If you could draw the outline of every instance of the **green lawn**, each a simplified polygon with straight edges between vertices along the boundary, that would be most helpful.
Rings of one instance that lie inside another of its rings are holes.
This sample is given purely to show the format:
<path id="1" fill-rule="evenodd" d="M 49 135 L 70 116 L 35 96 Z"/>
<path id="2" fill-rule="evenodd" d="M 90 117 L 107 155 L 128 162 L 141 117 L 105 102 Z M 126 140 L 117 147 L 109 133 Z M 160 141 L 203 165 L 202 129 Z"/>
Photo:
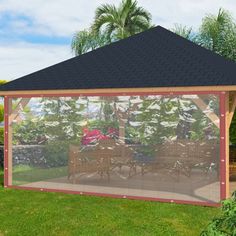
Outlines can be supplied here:
<path id="1" fill-rule="evenodd" d="M 207 225 L 210 219 L 219 213 L 219 209 L 215 208 L 152 202 L 122 199 L 117 199 L 54 193 L 39 192 L 5 189 L 0 186 L 0 236 L 5 235 L 18 235 L 22 236 L 27 235 L 47 235 L 84 235 L 88 236 L 93 235 L 130 235 L 134 236 L 139 235 L 162 235 L 166 236 L 171 235 L 183 235 L 190 236 L 199 235 L 200 231 Z M 2 181 L 2 171 L 0 171 L 0 181 Z"/>
<path id="2" fill-rule="evenodd" d="M 60 177 L 67 176 L 67 167 L 63 167 L 45 168 L 34 168 L 24 165 L 18 165 L 20 166 L 16 166 L 13 170 L 13 183 L 14 185 L 18 185 L 30 183 L 40 181 L 44 181 L 48 179 L 51 179 Z"/>

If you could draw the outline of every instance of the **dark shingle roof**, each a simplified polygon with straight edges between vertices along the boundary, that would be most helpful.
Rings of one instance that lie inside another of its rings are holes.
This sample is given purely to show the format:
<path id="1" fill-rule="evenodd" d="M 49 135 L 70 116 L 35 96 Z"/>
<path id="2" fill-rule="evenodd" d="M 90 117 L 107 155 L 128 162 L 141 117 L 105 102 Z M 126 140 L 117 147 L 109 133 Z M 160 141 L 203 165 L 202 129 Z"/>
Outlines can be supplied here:
<path id="1" fill-rule="evenodd" d="M 0 90 L 38 90 L 71 89 L 113 88 L 129 88 L 152 87 L 201 86 L 228 85 L 236 85 L 236 63 L 232 62 L 181 37 L 159 26 L 144 32 L 85 54 L 68 60 L 12 81 L 0 87 Z"/>

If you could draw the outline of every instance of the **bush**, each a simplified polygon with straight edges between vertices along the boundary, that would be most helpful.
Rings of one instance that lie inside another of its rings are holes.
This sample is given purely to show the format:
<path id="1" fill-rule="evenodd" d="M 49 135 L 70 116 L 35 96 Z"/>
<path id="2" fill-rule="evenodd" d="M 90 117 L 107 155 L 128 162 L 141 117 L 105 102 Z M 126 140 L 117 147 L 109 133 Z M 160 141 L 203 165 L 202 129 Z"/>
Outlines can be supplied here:
<path id="1" fill-rule="evenodd" d="M 4 80 L 0 80 L 0 85 L 2 85 L 8 82 L 9 81 Z"/>
<path id="2" fill-rule="evenodd" d="M 23 121 L 18 124 L 14 124 L 13 128 L 14 136 L 13 143 L 16 144 L 24 145 L 28 144 L 33 144 L 37 145 L 38 144 L 42 144 L 46 141 L 45 132 L 45 126 L 43 122 L 41 121 L 34 122 L 31 120 L 28 119 Z"/>
<path id="3" fill-rule="evenodd" d="M 0 123 L 3 122 L 4 118 L 4 106 L 0 104 Z"/>
<path id="4" fill-rule="evenodd" d="M 236 191 L 235 191 L 231 198 L 226 200 L 222 202 L 222 212 L 220 216 L 212 220 L 212 221 L 207 227 L 201 234 L 201 236 L 236 236 Z"/>
<path id="5" fill-rule="evenodd" d="M 64 141 L 52 141 L 45 145 L 45 154 L 46 166 L 49 167 L 58 167 L 67 165 L 68 159 L 68 157 L 69 143 Z"/>
<path id="6" fill-rule="evenodd" d="M 0 127 L 0 145 L 4 145 L 4 128 L 2 127 Z"/>

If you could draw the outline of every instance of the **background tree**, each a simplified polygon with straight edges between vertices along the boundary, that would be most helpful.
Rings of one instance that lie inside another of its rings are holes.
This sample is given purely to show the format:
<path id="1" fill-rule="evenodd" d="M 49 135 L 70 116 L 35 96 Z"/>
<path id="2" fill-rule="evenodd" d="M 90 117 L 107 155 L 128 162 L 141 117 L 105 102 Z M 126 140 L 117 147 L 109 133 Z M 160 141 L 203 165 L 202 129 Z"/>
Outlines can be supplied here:
<path id="1" fill-rule="evenodd" d="M 148 29 L 152 27 L 151 22 L 151 14 L 143 8 L 138 6 L 137 1 L 131 0 L 123 0 L 117 8 L 115 5 L 108 4 L 104 4 L 97 8 L 95 14 L 95 18 L 91 28 L 76 32 L 73 37 L 71 45 L 72 52 L 76 55 L 80 55 L 87 52 L 106 45 L 110 43 L 130 36 Z"/>
<path id="2" fill-rule="evenodd" d="M 87 52 L 103 46 L 109 43 L 105 33 L 101 33 L 95 34 L 91 29 L 87 29 L 85 30 L 79 31 L 74 34 L 71 45 L 71 48 L 73 52 L 76 56 L 81 55 Z"/>
<path id="3" fill-rule="evenodd" d="M 189 40 L 194 41 L 194 36 L 193 32 L 192 27 L 190 27 L 184 26 L 180 24 L 175 24 L 173 28 L 172 27 L 171 31 Z"/>
<path id="4" fill-rule="evenodd" d="M 210 14 L 203 18 L 199 31 L 197 38 L 197 43 L 204 47 L 213 51 L 229 59 L 236 61 L 236 25 L 231 14 L 227 11 L 221 8 L 217 15 Z"/>
<path id="5" fill-rule="evenodd" d="M 151 14 L 143 8 L 138 6 L 137 1 L 129 0 L 123 0 L 119 6 L 117 7 L 113 5 L 109 4 L 104 4 L 96 9 L 95 20 L 93 26 L 94 31 L 98 34 L 103 27 L 106 32 L 108 36 L 110 41 L 115 40 L 123 39 L 130 36 L 148 29 L 151 27 Z"/>

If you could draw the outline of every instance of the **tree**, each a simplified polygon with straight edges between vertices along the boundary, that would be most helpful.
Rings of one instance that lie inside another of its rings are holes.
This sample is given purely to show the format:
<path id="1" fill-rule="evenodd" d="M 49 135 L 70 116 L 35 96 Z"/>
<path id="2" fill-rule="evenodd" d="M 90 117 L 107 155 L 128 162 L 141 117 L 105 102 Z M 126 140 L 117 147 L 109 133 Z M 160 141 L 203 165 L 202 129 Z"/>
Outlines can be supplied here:
<path id="1" fill-rule="evenodd" d="M 75 141 L 80 142 L 81 137 L 82 133 L 81 128 L 85 120 L 83 113 L 85 106 L 84 104 L 78 104 L 78 99 L 75 97 L 68 98 L 64 97 L 58 98 L 43 98 L 41 102 L 43 113 L 44 114 L 43 119 L 45 127 L 45 134 L 47 137 L 49 142 L 58 141 Z"/>
<path id="2" fill-rule="evenodd" d="M 131 0 L 123 0 L 117 8 L 115 5 L 108 4 L 104 4 L 97 8 L 95 15 L 95 20 L 93 26 L 92 26 L 95 33 L 98 34 L 103 29 L 106 33 L 110 41 L 122 39 L 146 30 L 151 27 L 151 14 L 143 8 L 138 6 L 137 1 Z"/>
<path id="3" fill-rule="evenodd" d="M 229 59 L 236 61 L 236 25 L 233 19 L 231 14 L 227 11 L 221 8 L 220 7 L 218 14 L 214 15 L 210 14 L 203 18 L 202 23 L 200 27 L 199 32 L 197 39 L 197 43 L 204 47 L 213 51 Z"/>
<path id="4" fill-rule="evenodd" d="M 174 28 L 171 29 L 171 31 L 189 40 L 194 41 L 194 36 L 192 31 L 192 27 L 190 27 L 184 26 L 180 24 L 176 24 L 175 23 Z"/>
<path id="5" fill-rule="evenodd" d="M 76 56 L 81 55 L 87 52 L 106 45 L 109 43 L 105 34 L 100 33 L 96 34 L 90 29 L 84 29 L 86 30 L 79 31 L 74 34 L 71 45 L 71 48 L 73 52 Z"/>

